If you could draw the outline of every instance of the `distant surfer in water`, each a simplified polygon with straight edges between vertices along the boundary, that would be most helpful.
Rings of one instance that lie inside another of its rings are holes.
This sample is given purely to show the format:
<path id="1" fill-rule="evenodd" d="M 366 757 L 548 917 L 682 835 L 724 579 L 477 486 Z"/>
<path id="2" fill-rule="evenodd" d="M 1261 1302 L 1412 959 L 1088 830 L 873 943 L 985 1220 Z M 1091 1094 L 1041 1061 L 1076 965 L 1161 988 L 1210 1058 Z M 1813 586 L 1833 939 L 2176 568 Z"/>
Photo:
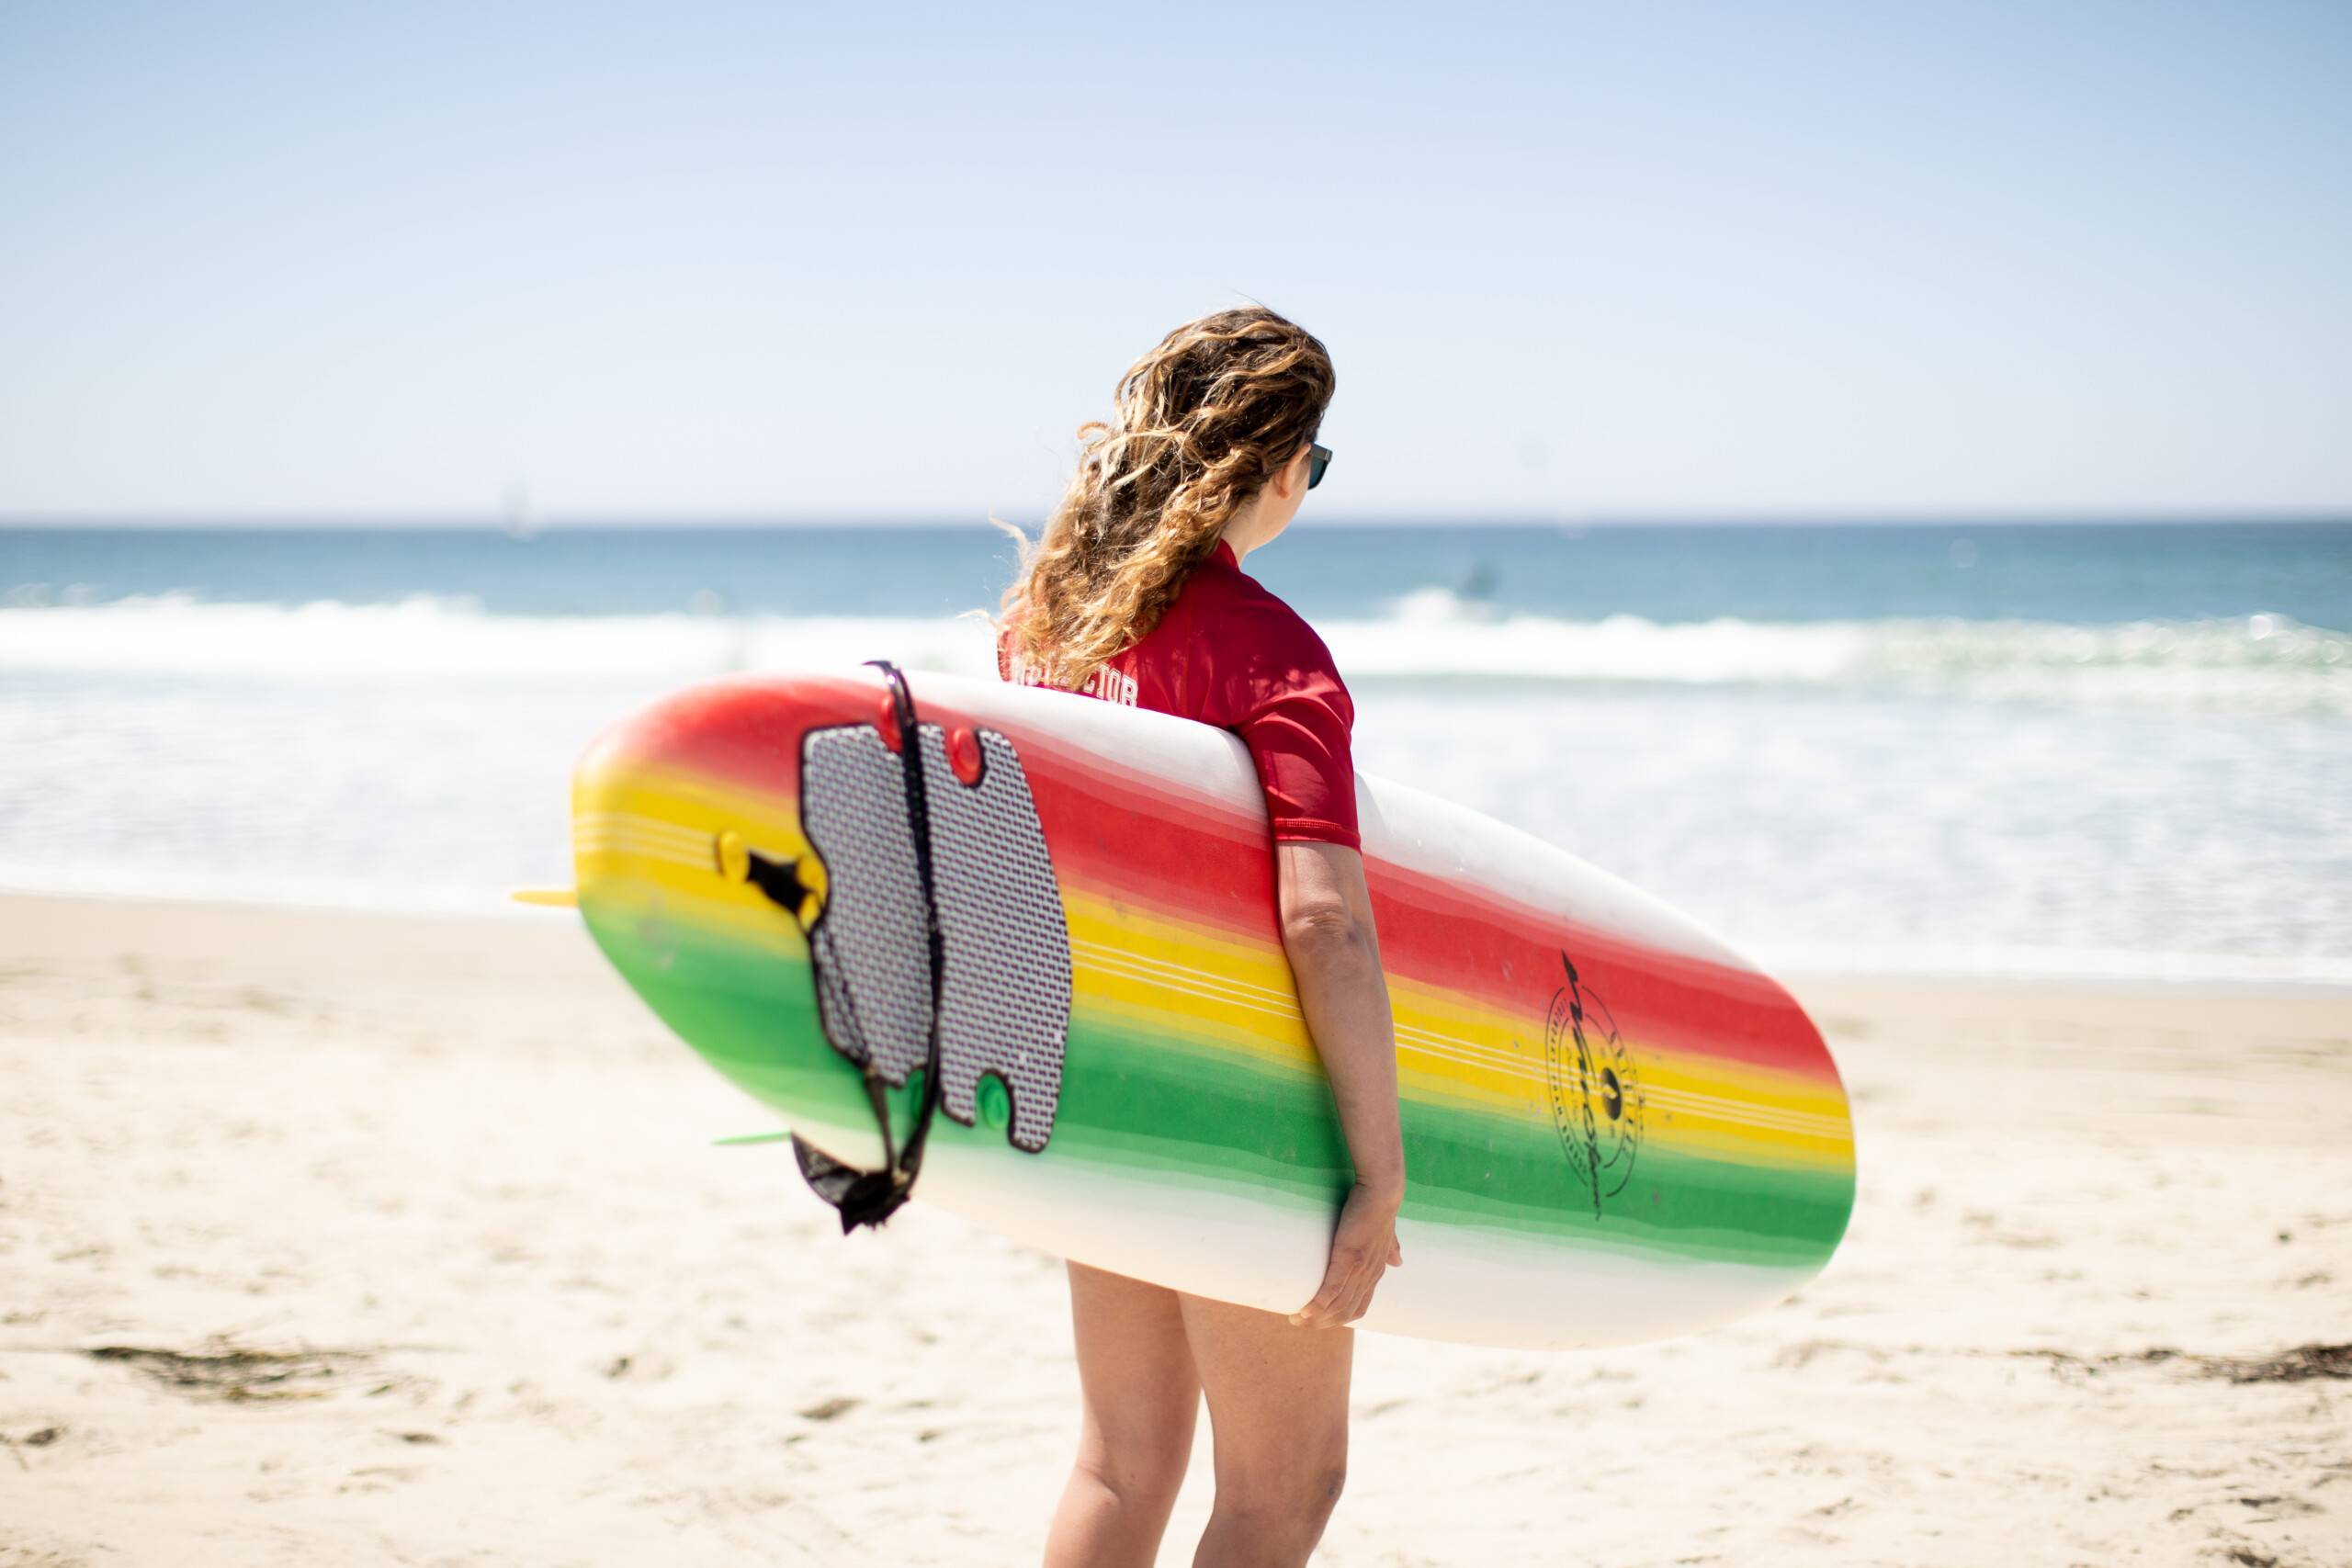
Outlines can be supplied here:
<path id="1" fill-rule="evenodd" d="M 1353 1322 L 1365 1312 L 1385 1269 L 1402 1264 L 1395 1226 L 1405 1190 L 1392 1022 L 1357 833 L 1351 745 L 1352 704 L 1324 644 L 1297 614 L 1239 570 L 1243 559 L 1283 533 L 1332 457 L 1316 440 L 1336 381 L 1324 344 L 1273 311 L 1255 307 L 1217 312 L 1173 330 L 1119 380 L 1115 419 L 1081 426 L 1079 468 L 1005 597 L 999 652 L 1002 676 L 1151 708 L 1227 728 L 1246 742 L 1263 788 L 1271 822 L 1282 936 L 1309 1030 L 1329 1079 L 1356 1178 L 1339 1212 L 1321 1289 L 1294 1314 L 1269 1313 L 1182 1293 L 1072 1262 L 1068 1265 L 1084 1409 L 1080 1451 L 1047 1538 L 1048 1568 L 1151 1563 L 1185 1472 L 1203 1394 L 1211 1413 L 1216 1495 L 1196 1564 L 1303 1564 L 1320 1535 L 1343 1484 Z"/>

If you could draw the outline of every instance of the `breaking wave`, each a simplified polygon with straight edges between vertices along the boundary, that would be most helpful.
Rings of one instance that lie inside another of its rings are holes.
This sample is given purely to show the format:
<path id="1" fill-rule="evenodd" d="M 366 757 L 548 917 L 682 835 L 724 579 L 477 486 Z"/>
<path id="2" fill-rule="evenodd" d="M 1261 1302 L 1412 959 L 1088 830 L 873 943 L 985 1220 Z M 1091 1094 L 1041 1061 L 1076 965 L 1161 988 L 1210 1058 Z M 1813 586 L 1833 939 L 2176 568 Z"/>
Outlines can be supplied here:
<path id="1" fill-rule="evenodd" d="M 2272 615 L 2190 621 L 2091 625 L 1911 617 L 1786 624 L 1732 618 L 1666 624 L 1627 615 L 1586 621 L 1495 613 L 1436 589 L 1401 598 L 1382 617 L 1318 623 L 1349 681 L 1710 687 L 1767 686 L 2098 705 L 2352 716 L 2352 636 Z M 993 670 L 989 631 L 978 619 L 668 614 L 601 616 L 497 616 L 463 599 L 419 597 L 391 604 L 226 604 L 170 594 L 100 605 L 0 608 L 0 672 L 248 679 L 300 682 L 680 682 L 732 671 L 838 666 L 884 655 L 918 668 L 986 674 Z"/>

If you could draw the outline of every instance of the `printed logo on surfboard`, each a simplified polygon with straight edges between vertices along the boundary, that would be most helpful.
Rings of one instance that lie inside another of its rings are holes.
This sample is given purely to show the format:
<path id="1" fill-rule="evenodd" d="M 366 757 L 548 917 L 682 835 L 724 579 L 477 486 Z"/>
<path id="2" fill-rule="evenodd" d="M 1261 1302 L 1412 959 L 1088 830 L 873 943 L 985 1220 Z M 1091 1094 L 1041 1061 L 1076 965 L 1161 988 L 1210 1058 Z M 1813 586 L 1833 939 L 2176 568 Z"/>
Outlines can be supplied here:
<path id="1" fill-rule="evenodd" d="M 1553 994 L 1544 1022 L 1544 1059 L 1553 1121 L 1562 1146 L 1590 1193 L 1595 1217 L 1601 1216 L 1604 1202 L 1623 1191 L 1631 1179 L 1642 1142 L 1645 1104 L 1636 1066 L 1605 1003 L 1582 980 L 1565 951 L 1560 955 L 1566 983 Z"/>

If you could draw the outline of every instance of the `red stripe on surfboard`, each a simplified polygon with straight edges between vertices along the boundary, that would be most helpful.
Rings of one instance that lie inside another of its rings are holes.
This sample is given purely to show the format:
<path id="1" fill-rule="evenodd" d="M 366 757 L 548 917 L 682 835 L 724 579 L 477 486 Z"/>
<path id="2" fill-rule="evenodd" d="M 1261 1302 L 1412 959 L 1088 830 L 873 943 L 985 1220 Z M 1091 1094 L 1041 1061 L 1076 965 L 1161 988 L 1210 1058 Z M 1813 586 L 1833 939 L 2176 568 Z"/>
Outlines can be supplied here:
<path id="1" fill-rule="evenodd" d="M 614 726 L 591 750 L 684 769 L 790 800 L 797 796 L 800 739 L 808 728 L 873 722 L 887 691 L 877 677 L 870 686 L 857 681 L 803 676 L 784 678 L 739 677 L 686 689 Z M 1179 820 L 1239 844 L 1262 845 L 1266 834 L 1264 815 L 1119 764 L 1113 758 L 1023 726 L 1013 736 L 1033 784 L 1042 770 L 1140 809 L 1155 821 Z M 922 704 L 921 721 L 951 728 L 974 716 L 935 699 Z"/>
<path id="2" fill-rule="evenodd" d="M 1634 943 L 1604 930 L 1552 916 L 1533 930 L 1422 903 L 1394 886 L 1385 866 L 1374 865 L 1371 883 L 1384 964 L 1395 979 L 1455 994 L 1525 1021 L 1531 1047 L 1539 1047 L 1544 1018 L 1555 992 L 1567 982 L 1563 958 L 1574 963 L 1586 998 L 1600 998 L 1626 1039 L 1646 1048 L 1750 1065 L 1834 1084 L 1838 1075 L 1816 1030 L 1782 987 L 1764 975 Z M 1245 874 L 1265 855 L 1222 857 L 1193 853 L 1183 874 L 1165 872 L 1146 881 L 1136 862 L 1127 862 L 1125 880 L 1089 888 L 1098 897 L 1146 906 L 1176 920 L 1216 924 L 1246 941 L 1278 946 L 1271 911 L 1271 873 L 1253 893 L 1245 888 Z M 1237 895 L 1211 907 L 1183 875 L 1213 881 L 1225 870 Z M 1182 862 L 1192 848 L 1173 835 L 1161 835 L 1156 852 Z M 1080 876 L 1065 876 L 1068 884 L 1087 886 Z"/>
<path id="3" fill-rule="evenodd" d="M 1815 1028 L 1783 987 L 1757 970 L 1640 942 L 1611 930 L 1379 861 L 1368 872 L 1385 960 L 1388 957 L 1392 927 L 1408 938 L 1398 971 L 1506 1008 L 1524 1009 L 1533 995 L 1539 1018 L 1554 989 L 1566 982 L 1563 958 L 1576 964 L 1581 985 L 1602 998 L 1628 1034 L 1655 1048 L 1724 1058 L 1834 1081 L 1836 1069 Z"/>
<path id="4" fill-rule="evenodd" d="M 801 737 L 808 728 L 871 721 L 886 691 L 878 678 L 869 686 L 829 678 L 797 677 L 772 679 L 740 678 L 692 687 L 660 701 L 614 728 L 595 743 L 582 766 L 590 769 L 628 759 L 698 773 L 717 782 L 773 795 L 787 803 L 797 799 Z"/>

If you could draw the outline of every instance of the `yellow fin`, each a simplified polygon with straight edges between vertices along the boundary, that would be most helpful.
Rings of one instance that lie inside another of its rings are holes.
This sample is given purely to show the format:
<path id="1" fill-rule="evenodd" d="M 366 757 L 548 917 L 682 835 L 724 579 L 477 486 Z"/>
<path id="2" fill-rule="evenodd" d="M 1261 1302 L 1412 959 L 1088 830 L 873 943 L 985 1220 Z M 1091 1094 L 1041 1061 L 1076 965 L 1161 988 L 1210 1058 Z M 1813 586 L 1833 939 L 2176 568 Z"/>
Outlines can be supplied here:
<path id="1" fill-rule="evenodd" d="M 550 908 L 577 908 L 578 897 L 576 888 L 565 887 L 561 888 L 524 888 L 512 890 L 508 897 L 516 903 Z"/>

